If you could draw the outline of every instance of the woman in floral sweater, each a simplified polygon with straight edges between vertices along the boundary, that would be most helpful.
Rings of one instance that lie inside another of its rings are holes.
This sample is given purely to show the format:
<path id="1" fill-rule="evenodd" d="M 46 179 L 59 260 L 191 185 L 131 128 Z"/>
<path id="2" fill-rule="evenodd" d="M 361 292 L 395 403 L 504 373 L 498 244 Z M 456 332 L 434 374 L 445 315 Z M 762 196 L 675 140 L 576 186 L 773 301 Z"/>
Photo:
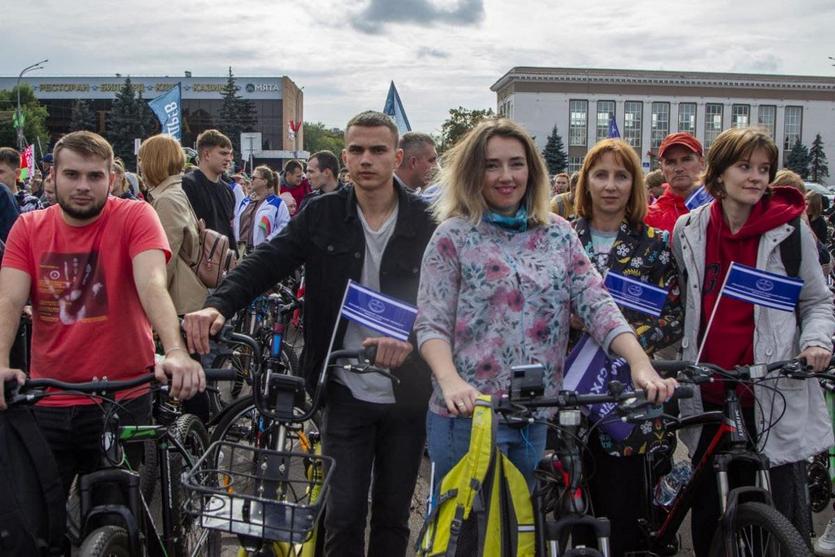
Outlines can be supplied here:
<path id="1" fill-rule="evenodd" d="M 601 275 L 612 272 L 665 289 L 669 292 L 661 315 L 657 317 L 623 307 L 623 314 L 636 333 L 643 350 L 648 354 L 677 342 L 682 337 L 684 312 L 680 299 L 676 264 L 669 248 L 668 235 L 642 223 L 648 207 L 640 160 L 632 147 L 621 139 L 606 139 L 597 143 L 585 157 L 578 184 L 576 209 L 579 217 L 573 225 L 593 265 Z M 636 427 L 627 440 L 616 441 L 597 428 L 591 436 L 589 458 L 593 460 L 595 473 L 589 480 L 589 488 L 595 514 L 611 520 L 611 554 L 616 555 L 642 550 L 642 536 L 636 525 L 642 510 L 644 453 L 648 443 L 655 436 L 652 428 Z"/>
<path id="2" fill-rule="evenodd" d="M 424 254 L 418 298 L 419 315 L 415 326 L 419 348 L 433 372 L 434 391 L 427 418 L 427 431 L 430 454 L 439 479 L 467 452 L 471 427 L 469 417 L 477 394 L 503 395 L 509 386 L 511 365 L 541 363 L 546 369 L 546 396 L 553 396 L 560 389 L 571 314 L 576 313 L 588 327 L 590 335 L 605 349 L 625 357 L 631 366 L 633 382 L 659 401 L 671 396 L 676 382 L 659 378 L 629 326 L 606 291 L 569 223 L 549 213 L 547 172 L 532 140 L 520 126 L 504 118 L 483 121 L 454 147 L 448 155 L 441 182 L 446 185 L 434 208 L 439 224 Z M 546 426 L 538 422 L 520 430 L 499 425 L 497 443 L 531 483 L 534 468 L 545 448 Z"/>

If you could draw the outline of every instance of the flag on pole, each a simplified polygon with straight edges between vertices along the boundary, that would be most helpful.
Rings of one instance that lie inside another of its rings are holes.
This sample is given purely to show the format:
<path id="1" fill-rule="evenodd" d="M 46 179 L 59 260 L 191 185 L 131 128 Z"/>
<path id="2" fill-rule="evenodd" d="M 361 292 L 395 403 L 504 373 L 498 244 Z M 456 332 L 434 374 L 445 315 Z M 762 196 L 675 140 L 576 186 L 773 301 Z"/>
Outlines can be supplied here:
<path id="1" fill-rule="evenodd" d="M 664 289 L 609 271 L 606 275 L 604 285 L 616 303 L 622 306 L 656 317 L 660 316 L 667 298 L 668 291 Z"/>
<path id="2" fill-rule="evenodd" d="M 390 85 L 383 112 L 391 117 L 395 122 L 401 135 L 412 130 L 408 119 L 406 115 L 405 110 L 393 81 Z"/>
<path id="3" fill-rule="evenodd" d="M 417 314 L 417 308 L 409 304 L 365 287 L 349 279 L 340 312 L 340 316 L 387 336 L 407 342 Z"/>
<path id="4" fill-rule="evenodd" d="M 732 298 L 783 311 L 791 312 L 795 310 L 804 281 L 796 277 L 790 277 L 768 272 L 733 262 L 728 270 L 721 294 Z"/>
<path id="5" fill-rule="evenodd" d="M 616 122 L 615 115 L 612 113 L 610 116 L 608 134 L 608 138 L 620 138 L 621 136 Z"/>
<path id="6" fill-rule="evenodd" d="M 181 129 L 181 84 L 177 83 L 176 85 L 166 92 L 149 101 L 149 105 L 159 120 L 161 127 L 161 132 L 169 135 L 180 141 L 182 136 Z"/>
<path id="7" fill-rule="evenodd" d="M 25 182 L 30 177 L 34 175 L 35 163 L 34 144 L 30 144 L 20 153 L 20 161 L 19 180 Z"/>
<path id="8" fill-rule="evenodd" d="M 690 211 L 691 211 L 714 200 L 703 184 L 686 198 L 685 204 Z"/>

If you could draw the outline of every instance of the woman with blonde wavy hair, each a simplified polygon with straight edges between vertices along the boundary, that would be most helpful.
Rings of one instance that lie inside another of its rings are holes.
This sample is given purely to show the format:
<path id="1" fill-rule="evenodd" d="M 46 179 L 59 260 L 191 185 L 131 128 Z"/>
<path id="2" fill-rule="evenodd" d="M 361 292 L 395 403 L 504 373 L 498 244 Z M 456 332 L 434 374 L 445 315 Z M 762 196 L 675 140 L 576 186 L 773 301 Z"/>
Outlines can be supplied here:
<path id="1" fill-rule="evenodd" d="M 599 345 L 628 359 L 636 386 L 646 388 L 651 399 L 664 401 L 672 392 L 676 382 L 658 377 L 633 332 L 608 294 L 569 223 L 550 213 L 548 173 L 534 142 L 518 124 L 506 119 L 490 119 L 477 124 L 445 157 L 440 181 L 445 185 L 433 208 L 439 224 L 424 254 L 418 298 L 419 312 L 415 327 L 420 352 L 432 369 L 434 389 L 427 418 L 428 447 L 439 479 L 467 452 L 471 425 L 470 417 L 477 394 L 502 395 L 509 387 L 512 365 L 539 363 L 545 367 L 545 396 L 554 396 L 561 387 L 571 312 L 579 315 Z M 519 429 L 498 425 L 497 444 L 532 484 L 533 471 L 546 446 L 546 425 L 538 423 Z"/>

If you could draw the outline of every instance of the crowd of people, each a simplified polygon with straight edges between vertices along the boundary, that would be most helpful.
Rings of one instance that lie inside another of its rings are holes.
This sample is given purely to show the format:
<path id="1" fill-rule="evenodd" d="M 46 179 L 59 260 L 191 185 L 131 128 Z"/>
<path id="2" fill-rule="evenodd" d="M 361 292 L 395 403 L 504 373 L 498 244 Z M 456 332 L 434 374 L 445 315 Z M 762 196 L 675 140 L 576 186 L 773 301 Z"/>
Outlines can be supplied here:
<path id="1" fill-rule="evenodd" d="M 645 176 L 635 150 L 622 139 L 603 139 L 588 152 L 578 173 L 551 176 L 529 133 L 503 117 L 482 121 L 439 159 L 430 135 L 412 132 L 401 135 L 388 115 L 363 111 L 346 124 L 344 152 L 319 151 L 303 161 L 287 160 L 280 172 L 265 165 L 231 176 L 232 142 L 218 130 L 203 131 L 196 141 L 197 161 L 193 166 L 176 140 L 162 134 L 144 140 L 138 154 L 138 174 L 129 173 L 105 139 L 92 132 L 72 132 L 61 138 L 25 187 L 18 182 L 19 153 L 0 147 L 0 238 L 6 243 L 0 271 L 0 379 L 54 377 L 72 381 L 130 378 L 154 368 L 160 381 L 171 382 L 171 396 L 188 400 L 205 390 L 205 379 L 195 355 L 210 353 L 210 336 L 260 294 L 303 267 L 305 279 L 304 342 L 300 370 L 309 381 L 318 377 L 333 335 L 333 348 L 377 347 L 375 363 L 400 379 L 337 372 L 330 380 L 322 425 L 323 451 L 337 461 L 325 506 L 326 555 L 406 555 L 410 504 L 425 446 L 440 478 L 468 451 L 472 411 L 478 394 L 500 396 L 508 390 L 512 365 L 537 363 L 545 367 L 545 395 L 561 390 L 567 352 L 582 333 L 628 363 L 633 385 L 659 404 L 669 399 L 678 382 L 653 370 L 652 356 L 697 359 L 726 368 L 803 357 L 816 372 L 828 368 L 835 329 L 832 295 L 825 281 L 828 235 L 821 196 L 806 192 L 799 177 L 779 169 L 776 145 L 767 134 L 754 128 L 725 130 L 706 151 L 694 135 L 674 132 L 658 148 L 660 168 Z M 805 481 L 805 459 L 834 445 L 832 423 L 817 381 L 783 389 L 784 409 L 761 450 L 770 459 L 774 505 L 808 536 L 811 529 Z M 611 520 L 613 556 L 643 549 L 638 522 L 645 455 L 597 430 L 588 443 L 596 469 L 589 486 L 594 512 Z M 89 399 L 69 396 L 45 399 L 34 413 L 54 454 L 66 492 L 75 476 L 97 469 L 102 416 Z M 719 297 L 719 288 L 732 262 L 786 276 L 778 245 L 797 229 L 800 237 L 801 295 L 795 312 L 782 312 Z M 338 317 L 348 279 L 419 308 L 410 342 L 390 338 Z M 496 442 L 529 482 L 548 442 L 547 427 L 540 420 L 522 428 L 499 425 Z M 207 286 L 195 272 L 202 226 L 226 236 L 241 260 L 216 288 Z M 603 284 L 610 271 L 668 291 L 660 318 L 618 306 Z M 704 489 L 693 508 L 695 554 L 706 555 L 720 512 L 715 490 Z M 723 385 L 717 380 L 681 406 L 682 416 L 722 407 Z M 750 390 L 739 390 L 746 421 L 755 437 L 762 431 L 768 396 L 757 406 Z M 150 421 L 150 396 L 143 390 L 124 395 L 138 424 Z M 706 427 L 681 436 L 696 460 L 713 433 Z M 21 317 L 31 305 L 31 356 L 16 345 Z M 835 553 L 835 527 L 818 542 Z M 370 535 L 364 534 L 370 504 Z M 160 339 L 156 361 L 153 333 Z"/>

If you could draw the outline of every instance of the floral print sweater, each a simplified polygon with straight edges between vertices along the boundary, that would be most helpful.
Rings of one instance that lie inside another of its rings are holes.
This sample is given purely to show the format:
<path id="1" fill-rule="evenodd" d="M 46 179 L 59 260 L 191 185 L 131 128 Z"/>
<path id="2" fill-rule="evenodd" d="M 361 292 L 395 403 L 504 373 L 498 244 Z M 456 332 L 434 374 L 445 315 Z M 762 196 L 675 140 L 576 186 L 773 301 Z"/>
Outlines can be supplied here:
<path id="1" fill-rule="evenodd" d="M 483 221 L 475 225 L 461 218 L 450 218 L 438 226 L 424 253 L 418 297 L 418 315 L 415 326 L 419 347 L 429 339 L 443 339 L 451 345 L 455 367 L 462 378 L 484 394 L 502 395 L 509 389 L 511 366 L 538 363 L 545 367 L 545 396 L 554 396 L 561 388 L 571 312 L 577 313 L 588 326 L 590 335 L 608 351 L 610 342 L 618 335 L 632 330 L 605 289 L 600 275 L 591 264 L 575 232 L 565 219 L 552 215 L 549 223 L 520 232 L 513 232 Z M 430 410 L 446 417 L 447 411 L 440 388 L 433 378 L 434 392 L 430 401 Z M 550 414 L 543 410 L 539 416 Z"/>

